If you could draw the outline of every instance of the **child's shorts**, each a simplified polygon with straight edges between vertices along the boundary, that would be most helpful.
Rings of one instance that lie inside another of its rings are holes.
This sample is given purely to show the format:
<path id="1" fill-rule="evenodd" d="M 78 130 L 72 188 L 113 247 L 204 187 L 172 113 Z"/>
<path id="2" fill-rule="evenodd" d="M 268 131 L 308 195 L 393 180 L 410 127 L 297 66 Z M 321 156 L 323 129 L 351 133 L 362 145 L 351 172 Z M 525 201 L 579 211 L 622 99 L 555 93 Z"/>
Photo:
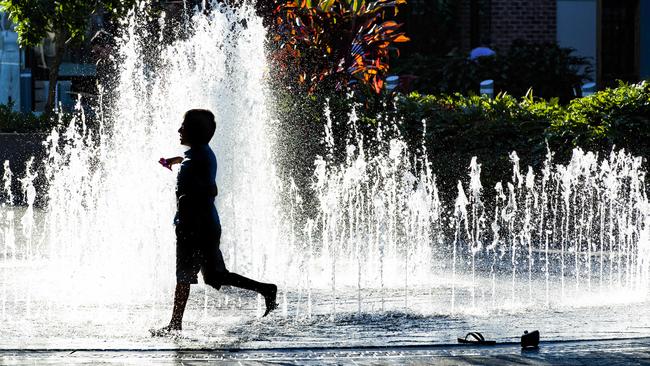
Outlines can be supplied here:
<path id="1" fill-rule="evenodd" d="M 224 275 L 228 273 L 219 247 L 221 231 L 220 225 L 218 224 L 211 228 L 193 229 L 185 229 L 180 225 L 176 225 L 176 273 L 177 283 L 184 284 L 194 284 L 198 283 L 197 273 L 201 271 L 205 283 L 220 289 Z"/>

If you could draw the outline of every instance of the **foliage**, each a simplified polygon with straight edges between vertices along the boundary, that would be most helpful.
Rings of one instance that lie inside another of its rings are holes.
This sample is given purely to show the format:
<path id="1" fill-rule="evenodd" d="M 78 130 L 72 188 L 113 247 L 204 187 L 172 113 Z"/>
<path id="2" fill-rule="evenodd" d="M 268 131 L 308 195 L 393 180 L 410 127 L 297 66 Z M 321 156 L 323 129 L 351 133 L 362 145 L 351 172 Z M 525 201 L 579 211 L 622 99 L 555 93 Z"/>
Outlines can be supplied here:
<path id="1" fill-rule="evenodd" d="M 49 88 L 46 112 L 52 109 L 54 93 L 59 67 L 66 47 L 70 44 L 84 40 L 90 21 L 91 16 L 101 10 L 105 10 L 116 15 L 122 15 L 133 6 L 134 0 L 96 0 L 92 1 L 80 0 L 60 0 L 54 1 L 32 0 L 0 0 L 0 10 L 8 13 L 11 20 L 15 25 L 15 29 L 19 37 L 19 43 L 24 46 L 34 46 L 39 44 L 46 38 L 53 34 L 53 42 L 55 46 L 55 56 L 53 61 L 50 65 Z"/>
<path id="2" fill-rule="evenodd" d="M 560 104 L 557 99 L 545 100 L 529 94 L 521 98 L 502 93 L 493 99 L 482 96 L 464 96 L 460 94 L 434 96 L 415 93 L 397 96 L 395 100 L 387 100 L 380 96 L 368 101 L 356 111 L 362 122 L 359 129 L 367 134 L 365 141 L 370 142 L 375 133 L 371 126 L 396 120 L 401 133 L 414 151 L 422 146 L 423 139 L 442 193 L 452 200 L 456 193 L 456 181 L 468 179 L 466 168 L 474 155 L 482 165 L 484 187 L 491 187 L 512 175 L 512 163 L 508 155 L 514 150 L 518 153 L 522 170 L 529 166 L 540 169 L 546 157 L 547 149 L 553 150 L 556 162 L 566 163 L 570 158 L 573 147 L 581 147 L 605 155 L 613 149 L 625 149 L 638 156 L 650 157 L 650 83 L 645 82 L 637 85 L 622 85 L 618 88 L 605 90 L 588 97 L 576 99 L 567 105 Z M 322 155 L 316 148 L 322 133 L 324 97 L 294 96 L 297 104 L 285 104 L 279 119 L 292 117 L 281 130 L 295 134 L 295 155 L 300 158 L 287 166 L 303 166 L 305 171 L 301 177 L 304 182 L 309 182 L 313 156 L 306 156 L 305 151 L 316 151 Z M 334 123 L 333 129 L 336 141 L 343 141 L 348 133 L 346 126 L 351 101 L 344 95 L 330 95 L 329 104 Z M 423 137 L 423 120 L 426 121 L 426 135 Z M 300 129 L 291 126 L 301 125 Z"/>
<path id="3" fill-rule="evenodd" d="M 38 45 L 50 33 L 66 35 L 74 42 L 83 40 L 85 36 L 87 27 L 91 16 L 101 9 L 117 13 L 123 13 L 132 6 L 133 1 L 113 0 L 90 1 L 80 0 L 62 0 L 52 1 L 30 0 L 1 0 L 0 5 L 0 10 L 8 12 L 11 20 L 16 24 L 16 31 L 19 36 L 20 45 L 31 46 Z"/>
<path id="4" fill-rule="evenodd" d="M 593 70 L 587 58 L 570 55 L 575 51 L 570 48 L 563 48 L 551 43 L 533 44 L 520 41 L 514 43 L 505 55 L 504 63 L 500 73 L 507 76 L 503 79 L 503 85 L 508 85 L 508 92 L 518 95 L 524 95 L 528 89 L 532 87 L 536 94 L 545 98 L 557 97 L 564 98 L 570 98 L 574 94 L 573 87 L 580 89 L 583 82 L 589 79 L 588 75 Z"/>
<path id="5" fill-rule="evenodd" d="M 409 41 L 400 29 L 401 25 L 394 21 L 385 19 L 387 10 L 397 12 L 397 6 L 406 2 L 406 0 L 291 0 L 275 8 L 275 41 L 279 43 L 278 50 L 275 56 L 280 65 L 291 77 L 296 74 L 300 83 L 307 86 L 309 92 L 314 92 L 322 82 L 334 84 L 340 89 L 346 85 L 352 77 L 379 94 L 383 86 L 383 78 L 388 70 L 389 53 L 394 44 Z"/>
<path id="6" fill-rule="evenodd" d="M 465 97 L 459 94 L 443 96 L 430 96 L 414 93 L 399 99 L 396 113 L 403 119 L 403 133 L 415 147 L 422 139 L 422 120 L 426 120 L 426 129 L 427 133 L 424 137 L 434 170 L 440 178 L 439 182 L 443 192 L 455 193 L 455 184 L 460 179 L 466 179 L 467 173 L 462 167 L 466 167 L 475 155 L 483 166 L 484 182 L 486 186 L 493 186 L 498 181 L 511 174 L 512 165 L 509 159 L 510 152 L 517 151 L 523 165 L 540 166 L 546 153 L 544 134 L 553 119 L 562 116 L 562 107 L 555 102 L 548 102 L 530 96 L 520 99 L 507 95 L 500 95 L 493 99 L 479 96 Z"/>
<path id="7" fill-rule="evenodd" d="M 480 96 L 463 96 L 459 94 L 448 96 L 425 96 L 414 93 L 400 98 L 396 110 L 397 115 L 403 119 L 403 131 L 415 147 L 422 139 L 422 119 L 426 120 L 427 129 L 426 142 L 435 169 L 448 190 L 453 191 L 453 184 L 459 179 L 465 179 L 467 173 L 457 168 L 467 165 L 473 155 L 483 164 L 486 186 L 491 186 L 511 174 L 512 165 L 508 156 L 511 151 L 517 151 L 521 160 L 522 170 L 527 164 L 539 169 L 546 158 L 547 149 L 552 149 L 558 162 L 565 162 L 570 158 L 572 149 L 578 147 L 605 154 L 616 148 L 622 148 L 638 156 L 650 157 L 650 83 L 644 82 L 637 85 L 621 85 L 615 89 L 607 89 L 588 97 L 575 99 L 567 106 L 558 105 L 557 99 L 547 100 L 535 98 L 530 94 L 522 98 L 500 95 L 493 99 Z"/>
<path id="8" fill-rule="evenodd" d="M 22 133 L 29 132 L 48 132 L 53 126 L 49 119 L 42 115 L 36 115 L 32 113 L 13 112 L 14 102 L 7 104 L 0 104 L 0 132 L 4 133 L 11 132 L 18 132 Z"/>
<path id="9" fill-rule="evenodd" d="M 589 75 L 593 70 L 588 59 L 572 55 L 573 49 L 560 47 L 551 43 L 529 43 L 517 40 L 506 52 L 497 52 L 496 56 L 479 58 L 473 61 L 464 55 L 454 55 L 442 57 L 429 57 L 421 55 L 414 55 L 404 60 L 399 60 L 396 65 L 396 73 L 413 74 L 419 77 L 414 86 L 419 92 L 435 94 L 446 93 L 461 93 L 466 95 L 479 93 L 479 85 L 482 80 L 490 79 L 494 80 L 496 92 L 505 92 L 517 96 L 524 96 L 531 87 L 536 95 L 548 99 L 558 97 L 563 104 L 575 97 L 575 93 L 585 81 L 589 80 Z"/>
<path id="10" fill-rule="evenodd" d="M 621 84 L 618 88 L 605 90 L 588 97 L 573 100 L 566 109 L 564 118 L 554 119 L 547 133 L 548 139 L 556 146 L 581 146 L 591 149 L 605 152 L 612 147 L 624 148 L 636 155 L 650 157 L 650 82 L 645 81 L 635 85 L 629 85 Z"/>

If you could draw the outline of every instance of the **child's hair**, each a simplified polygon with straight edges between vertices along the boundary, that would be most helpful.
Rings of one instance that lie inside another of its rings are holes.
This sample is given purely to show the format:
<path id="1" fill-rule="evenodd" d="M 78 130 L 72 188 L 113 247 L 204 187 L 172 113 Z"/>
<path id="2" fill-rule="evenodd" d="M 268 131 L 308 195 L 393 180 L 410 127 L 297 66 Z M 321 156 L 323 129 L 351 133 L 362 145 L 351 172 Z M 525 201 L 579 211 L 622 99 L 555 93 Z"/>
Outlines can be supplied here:
<path id="1" fill-rule="evenodd" d="M 216 129 L 216 125 L 213 113 L 211 111 L 204 109 L 191 109 L 186 112 L 184 116 L 184 128 L 188 137 L 189 142 L 193 144 L 207 144 L 213 136 Z"/>

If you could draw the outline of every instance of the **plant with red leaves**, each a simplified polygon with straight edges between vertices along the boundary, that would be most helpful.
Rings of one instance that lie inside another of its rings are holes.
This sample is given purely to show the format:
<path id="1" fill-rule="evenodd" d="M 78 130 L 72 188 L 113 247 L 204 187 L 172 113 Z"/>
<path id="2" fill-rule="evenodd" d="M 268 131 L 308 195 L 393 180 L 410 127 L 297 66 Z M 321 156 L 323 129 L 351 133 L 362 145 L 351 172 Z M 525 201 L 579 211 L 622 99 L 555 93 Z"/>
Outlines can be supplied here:
<path id="1" fill-rule="evenodd" d="M 312 93 L 324 82 L 332 81 L 339 90 L 354 79 L 378 93 L 382 90 L 385 76 L 389 68 L 389 54 L 395 44 L 409 41 L 408 37 L 400 30 L 401 25 L 394 21 L 385 19 L 389 11 L 396 14 L 398 5 L 405 4 L 406 0 L 284 0 L 274 10 L 275 40 L 278 46 L 274 58 L 284 75 L 292 75 Z"/>

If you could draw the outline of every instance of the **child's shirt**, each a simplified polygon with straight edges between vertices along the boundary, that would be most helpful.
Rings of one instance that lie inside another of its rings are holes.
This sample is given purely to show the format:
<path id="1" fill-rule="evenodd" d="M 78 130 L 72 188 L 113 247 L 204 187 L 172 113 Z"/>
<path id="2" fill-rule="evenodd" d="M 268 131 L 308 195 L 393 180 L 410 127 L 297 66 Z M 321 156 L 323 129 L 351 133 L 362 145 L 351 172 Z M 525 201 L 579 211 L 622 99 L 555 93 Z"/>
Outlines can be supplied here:
<path id="1" fill-rule="evenodd" d="M 174 223 L 177 225 L 192 226 L 196 225 L 219 224 L 219 217 L 214 203 L 216 192 L 216 183 L 217 163 L 215 155 L 209 145 L 204 145 L 194 146 L 184 153 L 184 159 L 181 164 L 177 179 L 176 193 L 177 201 L 177 211 Z"/>

